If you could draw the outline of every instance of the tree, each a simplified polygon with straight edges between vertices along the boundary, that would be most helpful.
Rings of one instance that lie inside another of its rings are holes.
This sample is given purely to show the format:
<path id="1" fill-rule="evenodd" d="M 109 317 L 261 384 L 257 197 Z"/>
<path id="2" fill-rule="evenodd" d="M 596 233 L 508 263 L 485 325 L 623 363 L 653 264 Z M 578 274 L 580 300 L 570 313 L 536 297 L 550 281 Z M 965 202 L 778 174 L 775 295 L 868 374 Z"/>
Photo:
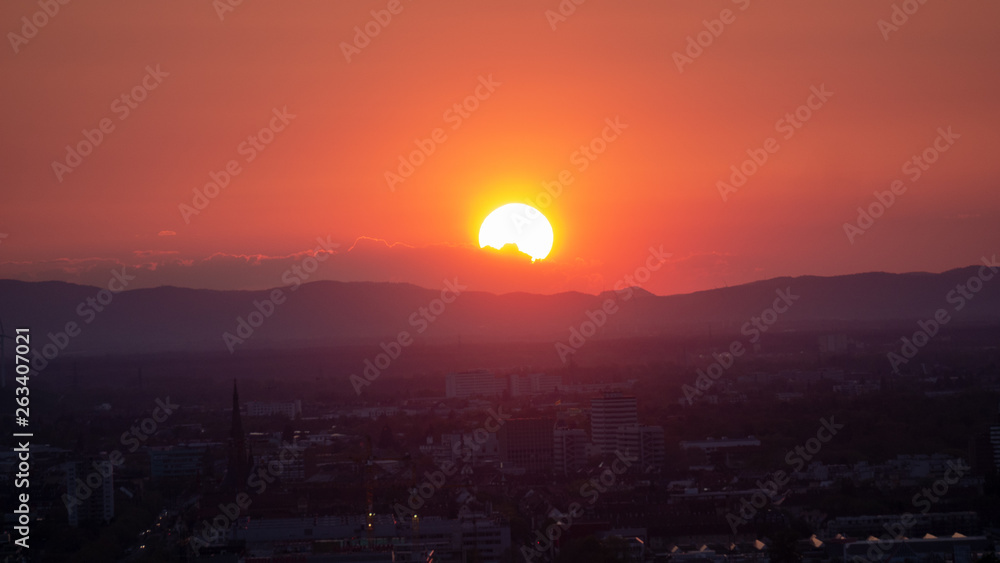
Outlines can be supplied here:
<path id="1" fill-rule="evenodd" d="M 790 529 L 783 529 L 774 534 L 772 538 L 772 542 L 768 548 L 771 563 L 798 563 L 802 560 L 802 556 L 798 551 L 796 543 L 798 538 L 794 532 Z"/>

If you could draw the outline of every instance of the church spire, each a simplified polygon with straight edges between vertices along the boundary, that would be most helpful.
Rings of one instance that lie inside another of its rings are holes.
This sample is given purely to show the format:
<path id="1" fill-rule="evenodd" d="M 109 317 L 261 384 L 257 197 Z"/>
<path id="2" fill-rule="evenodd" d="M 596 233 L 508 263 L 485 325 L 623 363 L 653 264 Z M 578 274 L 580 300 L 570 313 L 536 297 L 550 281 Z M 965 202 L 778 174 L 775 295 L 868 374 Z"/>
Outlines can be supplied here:
<path id="1" fill-rule="evenodd" d="M 235 378 L 233 388 L 231 430 L 229 444 L 229 452 L 226 476 L 224 485 L 226 489 L 242 493 L 246 487 L 246 481 L 250 471 L 250 461 L 246 449 L 246 441 L 241 418 L 238 390 Z"/>
<path id="2" fill-rule="evenodd" d="M 230 437 L 233 441 L 242 443 L 244 440 L 244 434 L 242 424 L 238 391 L 236 379 L 234 379 L 233 385 L 232 408 L 232 412 L 231 433 Z"/>

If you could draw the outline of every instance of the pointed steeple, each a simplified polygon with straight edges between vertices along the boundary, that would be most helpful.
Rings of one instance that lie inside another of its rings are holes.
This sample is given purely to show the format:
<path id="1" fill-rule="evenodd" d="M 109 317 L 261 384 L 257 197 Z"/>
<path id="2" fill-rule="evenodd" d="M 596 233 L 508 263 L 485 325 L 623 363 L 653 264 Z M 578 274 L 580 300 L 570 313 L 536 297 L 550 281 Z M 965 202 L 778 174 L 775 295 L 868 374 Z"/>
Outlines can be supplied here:
<path id="1" fill-rule="evenodd" d="M 228 461 L 224 488 L 230 491 L 243 492 L 246 488 L 246 481 L 250 471 L 249 462 L 250 458 L 246 450 L 246 441 L 241 419 L 239 397 L 236 381 L 234 378 L 232 413 Z"/>
<path id="2" fill-rule="evenodd" d="M 244 439 L 244 434 L 242 424 L 238 391 L 236 380 L 234 378 L 233 386 L 232 409 L 231 434 L 230 437 L 234 442 L 238 442 L 242 445 Z"/>

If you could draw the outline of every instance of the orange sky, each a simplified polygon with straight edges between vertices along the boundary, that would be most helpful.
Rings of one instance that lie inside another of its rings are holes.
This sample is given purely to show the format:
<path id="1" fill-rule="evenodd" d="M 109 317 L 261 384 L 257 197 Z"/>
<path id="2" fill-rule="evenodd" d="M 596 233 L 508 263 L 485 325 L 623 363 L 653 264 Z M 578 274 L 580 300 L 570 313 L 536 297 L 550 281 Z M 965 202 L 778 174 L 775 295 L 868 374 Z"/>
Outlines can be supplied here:
<path id="1" fill-rule="evenodd" d="M 491 291 L 601 291 L 644 263 L 652 245 L 673 256 L 643 287 L 660 294 L 694 291 L 784 275 L 829 275 L 867 271 L 938 271 L 974 263 L 999 250 L 999 134 L 1000 3 L 928 0 L 885 40 L 877 22 L 893 15 L 893 1 L 767 2 L 758 0 L 585 2 L 552 29 L 545 10 L 559 10 L 558 1 L 479 2 L 402 0 L 397 14 L 348 62 L 341 46 L 389 2 L 245 2 L 220 18 L 210 2 L 102 5 L 70 1 L 24 42 L 13 38 L 40 7 L 35 1 L 1 4 L 4 126 L 0 154 L 0 277 L 105 283 L 114 264 L 125 264 L 142 273 L 136 284 L 234 288 L 280 286 L 281 275 L 323 236 L 342 244 L 313 279 L 406 281 L 436 288 L 446 276 L 469 280 L 471 289 Z M 502 203 L 533 201 L 565 169 L 574 181 L 542 209 L 556 229 L 551 257 L 536 265 L 475 248 L 479 221 Z M 899 178 L 908 188 L 868 231 L 850 243 L 842 226 Z M 723 201 L 716 185 L 771 136 L 780 146 L 745 184 Z M 241 171 L 209 205 L 185 222 L 179 206 L 233 159 Z M 390 189 L 384 175 L 438 127 L 446 136 L 404 182 Z M 105 119 L 114 129 L 59 182 L 52 165 Z M 901 168 L 907 160 L 933 145 L 939 126 L 961 135 L 915 182 Z M 814 86 L 834 93 L 787 140 L 776 122 L 806 103 Z M 574 154 L 616 118 L 627 126 L 584 171 Z M 679 72 L 673 55 L 729 9 L 719 35 Z M 244 142 L 285 108 L 295 116 L 250 163 Z M 166 74 L 126 116 L 121 100 L 156 65 Z M 498 83 L 461 122 L 448 109 L 476 92 L 482 76 Z"/>

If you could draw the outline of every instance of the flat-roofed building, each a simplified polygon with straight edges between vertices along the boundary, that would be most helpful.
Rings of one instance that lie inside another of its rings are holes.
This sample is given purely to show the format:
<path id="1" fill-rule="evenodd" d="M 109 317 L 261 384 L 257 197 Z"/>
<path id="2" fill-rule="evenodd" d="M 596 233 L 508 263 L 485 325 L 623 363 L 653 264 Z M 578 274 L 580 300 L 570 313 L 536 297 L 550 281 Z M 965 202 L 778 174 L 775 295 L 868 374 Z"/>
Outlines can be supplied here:
<path id="1" fill-rule="evenodd" d="M 639 458 L 633 466 L 643 471 L 652 468 L 662 468 L 665 463 L 666 450 L 663 427 L 657 426 L 647 426 L 638 425 L 632 426 L 620 427 L 617 432 L 618 442 L 617 450 L 630 458 Z"/>
<path id="2" fill-rule="evenodd" d="M 497 433 L 501 461 L 505 467 L 521 468 L 530 471 L 542 471 L 551 470 L 553 463 L 554 439 L 554 420 L 542 418 L 507 419 Z"/>
<path id="3" fill-rule="evenodd" d="M 614 452 L 618 445 L 617 433 L 619 428 L 638 425 L 637 401 L 635 396 L 626 396 L 618 392 L 605 393 L 602 397 L 591 399 L 591 433 L 594 445 L 601 453 L 609 454 Z"/>
<path id="4" fill-rule="evenodd" d="M 202 471 L 207 448 L 203 446 L 166 446 L 164 447 L 151 447 L 147 449 L 150 460 L 150 475 L 155 480 L 161 480 L 196 476 Z"/>
<path id="5" fill-rule="evenodd" d="M 301 400 L 294 400 L 292 401 L 255 401 L 246 403 L 246 412 L 248 417 L 263 417 L 281 415 L 293 420 L 298 415 L 302 414 Z"/>
<path id="6" fill-rule="evenodd" d="M 536 395 L 554 392 L 562 386 L 562 377 L 557 375 L 550 375 L 542 373 L 523 374 L 511 374 L 509 377 L 509 384 L 508 386 L 511 397 Z"/>
<path id="7" fill-rule="evenodd" d="M 477 396 L 486 396 L 490 397 L 502 395 L 508 388 L 508 378 L 496 378 L 493 373 L 487 370 L 476 370 L 447 374 L 446 379 L 446 397 L 451 398 L 461 398 Z"/>

